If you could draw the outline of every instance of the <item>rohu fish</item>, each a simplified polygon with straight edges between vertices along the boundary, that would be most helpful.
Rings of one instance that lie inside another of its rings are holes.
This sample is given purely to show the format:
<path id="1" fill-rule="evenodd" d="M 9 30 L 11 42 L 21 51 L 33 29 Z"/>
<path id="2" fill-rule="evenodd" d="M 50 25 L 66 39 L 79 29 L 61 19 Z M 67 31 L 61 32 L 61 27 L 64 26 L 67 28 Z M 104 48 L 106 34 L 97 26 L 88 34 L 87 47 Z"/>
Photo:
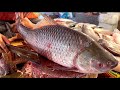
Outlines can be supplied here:
<path id="1" fill-rule="evenodd" d="M 107 72 L 107 71 L 112 69 L 118 65 L 118 61 L 113 57 L 111 53 L 110 53 L 101 46 L 94 40 L 87 35 L 81 32 L 76 31 L 64 26 L 54 23 L 55 21 L 53 20 L 49 17 L 44 15 L 44 19 L 37 23 L 40 23 L 38 24 L 37 24 L 39 28 L 34 29 L 34 30 L 23 25 L 21 21 L 23 19 L 19 17 L 18 17 L 16 21 L 17 25 L 17 29 L 20 34 L 27 43 L 37 52 L 52 61 L 58 64 L 68 68 L 76 68 L 78 69 L 80 73 L 102 73 Z M 19 13 L 17 14 L 19 15 Z"/>

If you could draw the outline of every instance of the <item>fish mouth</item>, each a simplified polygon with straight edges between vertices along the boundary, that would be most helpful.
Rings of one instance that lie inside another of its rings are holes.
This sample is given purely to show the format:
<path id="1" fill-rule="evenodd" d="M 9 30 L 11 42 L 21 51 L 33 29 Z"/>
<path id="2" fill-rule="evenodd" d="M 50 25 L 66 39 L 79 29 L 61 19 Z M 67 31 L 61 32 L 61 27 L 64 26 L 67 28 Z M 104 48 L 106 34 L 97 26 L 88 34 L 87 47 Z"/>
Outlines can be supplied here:
<path id="1" fill-rule="evenodd" d="M 98 70 L 99 73 L 104 73 L 109 71 L 116 67 L 118 65 L 118 61 L 117 60 L 113 61 L 112 62 L 110 61 L 106 62 L 108 63 L 104 63 L 102 64 L 101 62 L 102 66 L 98 66 L 100 65 L 95 63 L 91 65 L 93 66 L 93 67 Z M 96 65 L 95 66 L 95 64 L 96 64 Z"/>
<path id="2" fill-rule="evenodd" d="M 104 73 L 109 71 L 116 67 L 118 65 L 118 61 L 116 60 L 112 61 L 110 60 L 106 62 L 102 62 L 94 60 L 95 61 L 91 61 L 90 64 L 89 71 L 91 71 L 91 73 Z"/>
<path id="3" fill-rule="evenodd" d="M 118 64 L 118 61 L 116 60 L 115 59 L 114 64 L 111 65 L 111 69 L 115 68 Z"/>

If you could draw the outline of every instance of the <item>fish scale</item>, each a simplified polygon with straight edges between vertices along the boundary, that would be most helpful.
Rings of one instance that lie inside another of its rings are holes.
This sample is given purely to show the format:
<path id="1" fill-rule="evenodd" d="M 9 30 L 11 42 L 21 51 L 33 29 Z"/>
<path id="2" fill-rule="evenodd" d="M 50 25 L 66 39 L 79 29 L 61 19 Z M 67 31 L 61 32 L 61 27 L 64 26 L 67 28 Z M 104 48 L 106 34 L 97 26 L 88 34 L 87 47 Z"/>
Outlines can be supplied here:
<path id="1" fill-rule="evenodd" d="M 61 65 L 65 67 L 72 68 L 76 67 L 81 73 L 100 73 L 105 72 L 115 67 L 118 63 L 112 56 L 109 52 L 104 51 L 104 49 L 92 39 L 90 38 L 86 35 L 80 32 L 75 31 L 69 28 L 59 25 L 50 25 L 44 26 L 38 29 L 32 30 L 29 29 L 24 26 L 19 22 L 17 25 L 18 32 L 23 36 L 23 37 L 30 45 L 35 51 L 52 61 Z M 97 63 L 98 62 L 103 63 L 105 67 L 102 68 L 97 66 L 96 68 L 94 64 L 89 61 L 95 59 Z M 89 60 L 84 60 L 87 58 L 84 58 L 86 54 L 89 54 Z M 109 61 L 111 62 L 111 65 L 107 65 L 108 60 Z M 48 47 L 50 43 L 50 48 L 48 48 Z M 94 53 L 93 49 L 94 50 L 97 49 Z M 95 54 L 95 58 L 94 56 Z M 85 51 L 87 52 L 84 52 Z"/>

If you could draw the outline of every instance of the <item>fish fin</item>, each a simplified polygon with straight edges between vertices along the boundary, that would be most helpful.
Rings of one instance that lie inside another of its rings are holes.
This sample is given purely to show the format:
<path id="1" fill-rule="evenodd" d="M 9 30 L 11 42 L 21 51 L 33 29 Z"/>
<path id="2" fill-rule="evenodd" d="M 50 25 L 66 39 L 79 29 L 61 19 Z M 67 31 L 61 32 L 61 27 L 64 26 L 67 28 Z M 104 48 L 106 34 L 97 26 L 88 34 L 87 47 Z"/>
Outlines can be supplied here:
<path id="1" fill-rule="evenodd" d="M 42 26 L 53 25 L 58 25 L 57 22 L 56 23 L 53 19 L 46 15 L 42 15 L 44 18 L 34 26 L 34 29 L 44 27 Z"/>

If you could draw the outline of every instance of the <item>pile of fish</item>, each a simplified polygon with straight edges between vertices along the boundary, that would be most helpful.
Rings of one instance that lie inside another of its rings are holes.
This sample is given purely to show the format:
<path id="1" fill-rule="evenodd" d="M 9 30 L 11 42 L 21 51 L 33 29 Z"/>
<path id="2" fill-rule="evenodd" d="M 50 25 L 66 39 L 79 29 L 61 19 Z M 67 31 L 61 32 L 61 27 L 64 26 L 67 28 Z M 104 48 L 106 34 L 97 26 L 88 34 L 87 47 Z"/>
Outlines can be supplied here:
<path id="1" fill-rule="evenodd" d="M 120 31 L 117 29 L 112 30 L 114 31 L 107 30 L 101 27 L 94 25 L 96 24 L 82 23 L 78 23 L 73 27 L 71 28 L 77 31 L 82 32 L 89 36 L 97 42 L 105 49 L 111 53 L 116 60 L 120 61 Z M 119 65 L 112 70 L 114 70 L 120 72 L 120 64 L 117 64 Z M 72 27 L 67 26 L 70 28 Z"/>
<path id="2" fill-rule="evenodd" d="M 119 46 L 114 45 L 116 44 L 116 43 L 111 47 L 107 49 L 104 47 L 110 45 L 108 42 L 112 42 L 113 41 L 109 38 L 113 37 L 113 33 L 111 37 L 112 32 L 102 30 L 95 25 L 93 25 L 85 23 L 78 23 L 71 20 L 56 19 L 54 20 L 49 17 L 45 15 L 44 14 L 44 19 L 43 19 L 36 24 L 33 24 L 30 20 L 25 18 L 21 18 L 19 13 L 18 12 L 18 17 L 16 22 L 17 24 L 17 29 L 19 33 L 23 38 L 28 45 L 37 53 L 41 56 L 46 58 L 41 58 L 35 63 L 31 61 L 27 62 L 23 67 L 21 71 L 22 74 L 27 75 L 31 77 L 38 78 L 50 78 L 48 77 L 57 78 L 77 78 L 83 77 L 87 74 L 91 74 L 89 73 L 95 74 L 104 73 L 114 68 L 118 65 L 118 61 L 116 59 L 114 55 L 115 54 L 118 55 L 119 50 L 112 50 Z M 116 39 L 116 42 L 118 42 L 118 39 Z M 104 42 L 108 44 L 104 44 L 104 43 Z M 112 52 L 110 52 L 110 48 L 111 50 Z"/>

